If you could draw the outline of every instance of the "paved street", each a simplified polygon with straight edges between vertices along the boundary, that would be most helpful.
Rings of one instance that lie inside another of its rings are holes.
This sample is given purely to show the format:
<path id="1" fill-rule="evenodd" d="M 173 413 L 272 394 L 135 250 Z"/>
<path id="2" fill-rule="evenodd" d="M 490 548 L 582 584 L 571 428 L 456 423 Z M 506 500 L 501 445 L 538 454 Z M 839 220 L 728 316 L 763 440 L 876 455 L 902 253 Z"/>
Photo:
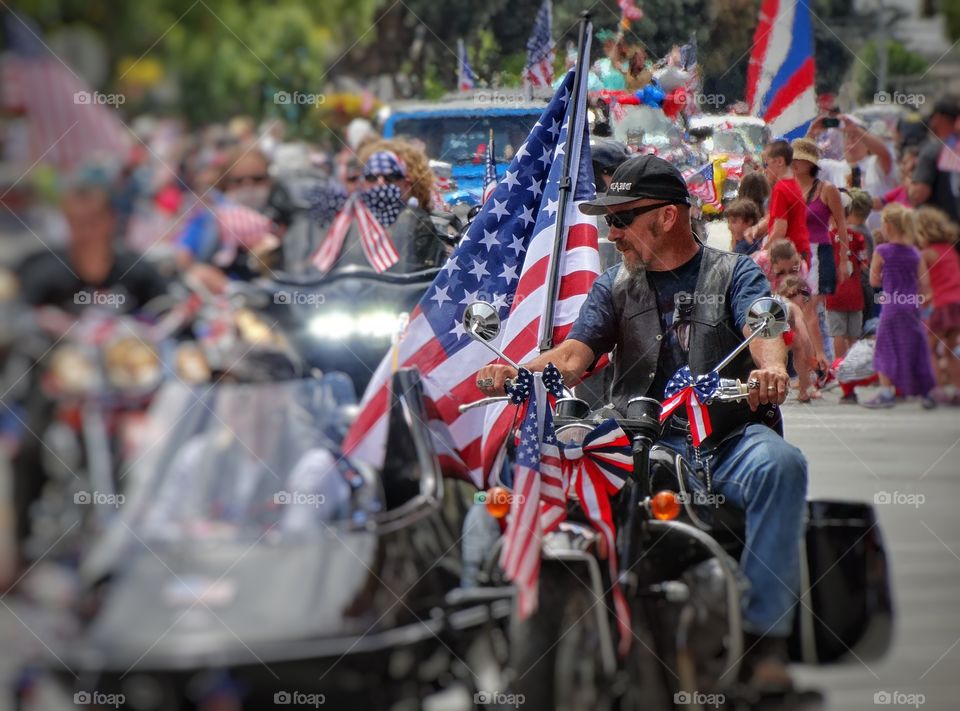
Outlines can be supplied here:
<path id="1" fill-rule="evenodd" d="M 831 711 L 856 711 L 883 708 L 874 703 L 874 695 L 886 692 L 904 708 L 908 699 L 894 694 L 925 694 L 924 710 L 952 711 L 960 707 L 960 611 L 957 606 L 957 594 L 960 589 L 960 522 L 956 510 L 960 495 L 960 411 L 946 408 L 927 413 L 911 402 L 883 412 L 837 405 L 835 393 L 827 393 L 823 400 L 810 406 L 792 405 L 787 412 L 788 437 L 804 450 L 811 464 L 811 497 L 872 500 L 877 491 L 925 496 L 921 505 L 895 504 L 877 506 L 893 570 L 897 621 L 893 649 L 883 660 L 801 672 L 801 679 L 828 692 Z"/>

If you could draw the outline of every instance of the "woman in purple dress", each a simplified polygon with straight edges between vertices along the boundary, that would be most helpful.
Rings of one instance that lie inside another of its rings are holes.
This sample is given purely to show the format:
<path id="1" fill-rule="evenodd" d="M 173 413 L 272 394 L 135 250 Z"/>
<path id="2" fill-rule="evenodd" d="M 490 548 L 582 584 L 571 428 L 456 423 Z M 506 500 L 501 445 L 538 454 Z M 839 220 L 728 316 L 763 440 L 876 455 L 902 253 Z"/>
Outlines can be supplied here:
<path id="1" fill-rule="evenodd" d="M 916 224 L 913 210 L 899 203 L 893 203 L 884 208 L 882 215 L 882 229 L 884 243 L 877 246 L 871 263 L 870 282 L 873 287 L 883 287 L 882 306 L 876 340 L 874 364 L 881 383 L 880 393 L 873 399 L 863 403 L 865 407 L 876 408 L 893 407 L 897 391 L 903 396 L 920 395 L 925 409 L 936 406 L 930 394 L 936 384 L 923 325 L 920 318 L 921 294 L 927 292 L 926 275 L 920 253 L 916 247 Z"/>

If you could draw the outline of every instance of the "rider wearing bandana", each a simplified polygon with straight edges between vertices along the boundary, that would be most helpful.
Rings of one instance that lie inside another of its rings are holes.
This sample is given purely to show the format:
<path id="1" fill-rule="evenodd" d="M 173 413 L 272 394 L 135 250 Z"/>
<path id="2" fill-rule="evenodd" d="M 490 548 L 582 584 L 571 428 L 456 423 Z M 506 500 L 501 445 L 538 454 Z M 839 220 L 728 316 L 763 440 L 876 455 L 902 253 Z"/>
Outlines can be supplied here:
<path id="1" fill-rule="evenodd" d="M 603 216 L 610 227 L 608 237 L 622 254 L 622 264 L 611 267 L 595 281 L 566 340 L 524 366 L 538 372 L 551 362 L 560 369 L 567 384 L 577 383 L 609 351 L 615 371 L 612 391 L 614 406 L 623 413 L 630 397 L 645 396 L 663 400 L 666 385 L 681 366 L 688 365 L 694 377 L 709 372 L 748 335 L 747 309 L 754 299 L 771 293 L 763 274 L 749 257 L 700 245 L 691 231 L 688 189 L 678 169 L 657 156 L 645 155 L 628 159 L 615 171 L 605 196 L 579 206 L 584 213 Z M 719 374 L 759 383 L 750 393 L 748 404 L 711 405 L 712 434 L 695 447 L 687 419 L 675 413 L 665 424 L 660 444 L 680 452 L 698 471 L 692 487 L 723 497 L 725 503 L 746 512 L 745 544 L 740 568 L 751 584 L 743 603 L 747 653 L 743 670 L 745 680 L 758 689 L 788 688 L 786 639 L 792 631 L 793 613 L 800 591 L 800 548 L 807 484 L 807 463 L 799 450 L 786 442 L 772 427 L 789 388 L 784 341 L 780 338 L 755 340 Z M 511 366 L 489 364 L 478 372 L 478 384 L 486 394 L 502 394 L 504 380 L 517 374 Z"/>
<path id="2" fill-rule="evenodd" d="M 438 238 L 436 230 L 430 217 L 431 195 L 433 176 L 426 158 L 420 151 L 398 140 L 376 142 L 363 167 L 361 193 L 363 201 L 377 220 L 390 230 L 391 237 L 400 255 L 400 261 L 390 270 L 404 273 L 439 266 L 446 257 L 444 245 Z"/>

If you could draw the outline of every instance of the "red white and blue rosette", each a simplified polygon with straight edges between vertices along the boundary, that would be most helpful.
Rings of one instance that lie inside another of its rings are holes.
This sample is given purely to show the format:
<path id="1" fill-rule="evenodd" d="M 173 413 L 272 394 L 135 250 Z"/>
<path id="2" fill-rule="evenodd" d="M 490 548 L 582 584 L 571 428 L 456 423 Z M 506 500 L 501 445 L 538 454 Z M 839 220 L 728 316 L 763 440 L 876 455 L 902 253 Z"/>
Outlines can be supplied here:
<path id="1" fill-rule="evenodd" d="M 708 410 L 705 403 L 713 398 L 719 387 L 719 374 L 715 371 L 693 377 L 688 364 L 679 369 L 667 383 L 660 419 L 662 423 L 676 412 L 681 406 L 685 405 L 694 446 L 698 446 L 713 432 Z"/>

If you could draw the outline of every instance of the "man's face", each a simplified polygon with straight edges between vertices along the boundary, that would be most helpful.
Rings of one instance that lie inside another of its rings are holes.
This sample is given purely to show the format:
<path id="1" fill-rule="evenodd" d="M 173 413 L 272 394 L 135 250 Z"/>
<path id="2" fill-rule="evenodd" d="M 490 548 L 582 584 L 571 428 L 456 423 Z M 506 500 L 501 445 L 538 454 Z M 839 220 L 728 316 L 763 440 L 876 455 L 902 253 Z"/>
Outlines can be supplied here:
<path id="1" fill-rule="evenodd" d="M 678 209 L 677 205 L 668 205 L 637 215 L 627 227 L 610 226 L 608 238 L 622 255 L 623 263 L 631 273 L 646 269 L 658 270 L 657 252 L 662 246 L 667 232 L 677 219 Z M 635 202 L 619 205 L 610 211 L 613 214 L 629 212 L 637 208 L 660 204 L 662 200 L 642 199 Z"/>

